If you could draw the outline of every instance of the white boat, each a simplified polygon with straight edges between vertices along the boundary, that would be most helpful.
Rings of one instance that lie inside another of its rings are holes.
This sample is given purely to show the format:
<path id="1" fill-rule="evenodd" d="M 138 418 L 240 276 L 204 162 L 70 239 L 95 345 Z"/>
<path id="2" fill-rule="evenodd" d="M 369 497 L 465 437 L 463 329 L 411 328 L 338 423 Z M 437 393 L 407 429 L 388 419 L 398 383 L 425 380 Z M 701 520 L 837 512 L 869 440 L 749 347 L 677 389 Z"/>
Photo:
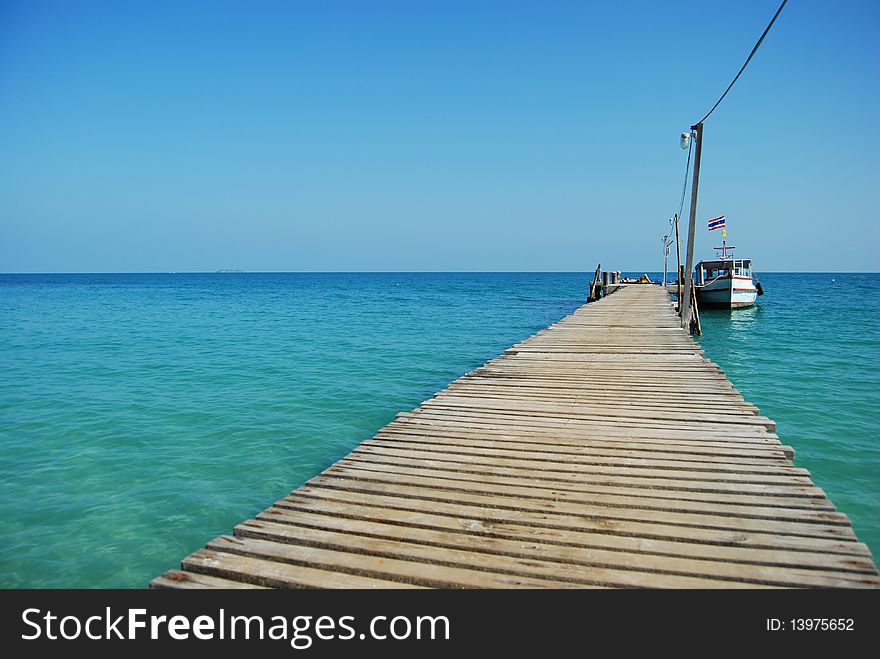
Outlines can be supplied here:
<path id="1" fill-rule="evenodd" d="M 734 247 L 728 247 L 724 241 L 720 253 L 715 260 L 701 261 L 695 266 L 694 284 L 698 305 L 702 307 L 717 307 L 731 309 L 751 306 L 755 303 L 757 296 L 764 294 L 760 283 L 755 280 L 750 259 L 734 259 L 732 252 Z"/>

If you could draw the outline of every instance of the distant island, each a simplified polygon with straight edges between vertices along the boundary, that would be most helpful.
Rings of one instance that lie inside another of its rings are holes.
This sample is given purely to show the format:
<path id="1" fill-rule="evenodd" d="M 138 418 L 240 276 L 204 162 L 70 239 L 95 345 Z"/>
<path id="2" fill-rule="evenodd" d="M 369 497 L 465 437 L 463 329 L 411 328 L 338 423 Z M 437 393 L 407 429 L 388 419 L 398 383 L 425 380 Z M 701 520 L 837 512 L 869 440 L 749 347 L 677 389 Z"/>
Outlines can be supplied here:
<path id="1" fill-rule="evenodd" d="M 216 271 L 216 273 L 240 273 L 244 272 L 243 270 L 235 269 L 221 269 Z"/>

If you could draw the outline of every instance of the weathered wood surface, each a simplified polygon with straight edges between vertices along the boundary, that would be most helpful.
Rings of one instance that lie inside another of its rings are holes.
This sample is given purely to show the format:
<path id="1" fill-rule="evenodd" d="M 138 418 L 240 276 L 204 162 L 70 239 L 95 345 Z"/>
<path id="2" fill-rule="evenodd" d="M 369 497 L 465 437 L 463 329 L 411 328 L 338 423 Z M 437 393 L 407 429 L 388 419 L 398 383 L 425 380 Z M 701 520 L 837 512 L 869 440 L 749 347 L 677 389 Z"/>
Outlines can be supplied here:
<path id="1" fill-rule="evenodd" d="M 880 580 L 871 553 L 805 470 L 791 463 L 793 450 L 779 442 L 774 423 L 746 401 L 680 326 L 665 293 L 660 286 L 622 285 L 616 293 L 580 309 L 458 380 L 413 411 L 402 414 L 344 458 L 266 510 L 183 560 L 181 567 L 155 579 L 151 585 L 164 588 L 293 587 L 383 588 L 398 587 L 496 588 L 641 587 L 878 587 Z"/>

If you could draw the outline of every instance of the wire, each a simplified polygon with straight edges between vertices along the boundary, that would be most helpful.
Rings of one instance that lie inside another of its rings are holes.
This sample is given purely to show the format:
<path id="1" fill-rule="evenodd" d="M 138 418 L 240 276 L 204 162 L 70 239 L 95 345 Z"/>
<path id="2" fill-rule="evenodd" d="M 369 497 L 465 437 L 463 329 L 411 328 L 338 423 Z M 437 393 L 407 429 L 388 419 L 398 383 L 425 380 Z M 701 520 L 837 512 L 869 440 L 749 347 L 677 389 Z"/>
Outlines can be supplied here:
<path id="1" fill-rule="evenodd" d="M 755 54 L 777 18 L 787 2 L 787 0 L 783 0 L 772 19 L 753 48 L 745 62 L 733 80 L 715 104 L 710 110 L 698 123 L 704 122 L 714 111 L 726 96 L 743 72 Z"/>
<path id="2" fill-rule="evenodd" d="M 677 216 L 680 222 L 685 197 L 688 179 L 689 169 L 691 158 L 691 154 L 693 146 L 693 139 L 689 139 L 688 155 L 681 196 L 680 204 L 678 214 Z"/>

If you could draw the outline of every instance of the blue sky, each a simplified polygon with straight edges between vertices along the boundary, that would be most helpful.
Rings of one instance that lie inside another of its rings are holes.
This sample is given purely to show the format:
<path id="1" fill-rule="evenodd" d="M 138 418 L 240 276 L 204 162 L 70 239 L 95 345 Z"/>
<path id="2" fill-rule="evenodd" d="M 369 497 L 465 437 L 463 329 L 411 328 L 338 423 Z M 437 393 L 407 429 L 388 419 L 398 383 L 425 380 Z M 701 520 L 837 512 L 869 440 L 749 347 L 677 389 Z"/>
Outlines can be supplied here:
<path id="1" fill-rule="evenodd" d="M 660 270 L 660 238 L 678 205 L 687 154 L 678 147 L 679 134 L 706 112 L 729 83 L 778 5 L 777 0 L 628 2 L 270 1 L 0 1 L 0 271 L 427 270 L 591 270 L 600 260 L 607 269 Z M 762 270 L 879 270 L 877 212 L 880 200 L 880 2 L 791 0 L 733 92 L 706 122 L 697 232 L 697 256 L 710 256 L 720 232 L 707 233 L 705 219 L 727 214 L 730 240 Z"/>

